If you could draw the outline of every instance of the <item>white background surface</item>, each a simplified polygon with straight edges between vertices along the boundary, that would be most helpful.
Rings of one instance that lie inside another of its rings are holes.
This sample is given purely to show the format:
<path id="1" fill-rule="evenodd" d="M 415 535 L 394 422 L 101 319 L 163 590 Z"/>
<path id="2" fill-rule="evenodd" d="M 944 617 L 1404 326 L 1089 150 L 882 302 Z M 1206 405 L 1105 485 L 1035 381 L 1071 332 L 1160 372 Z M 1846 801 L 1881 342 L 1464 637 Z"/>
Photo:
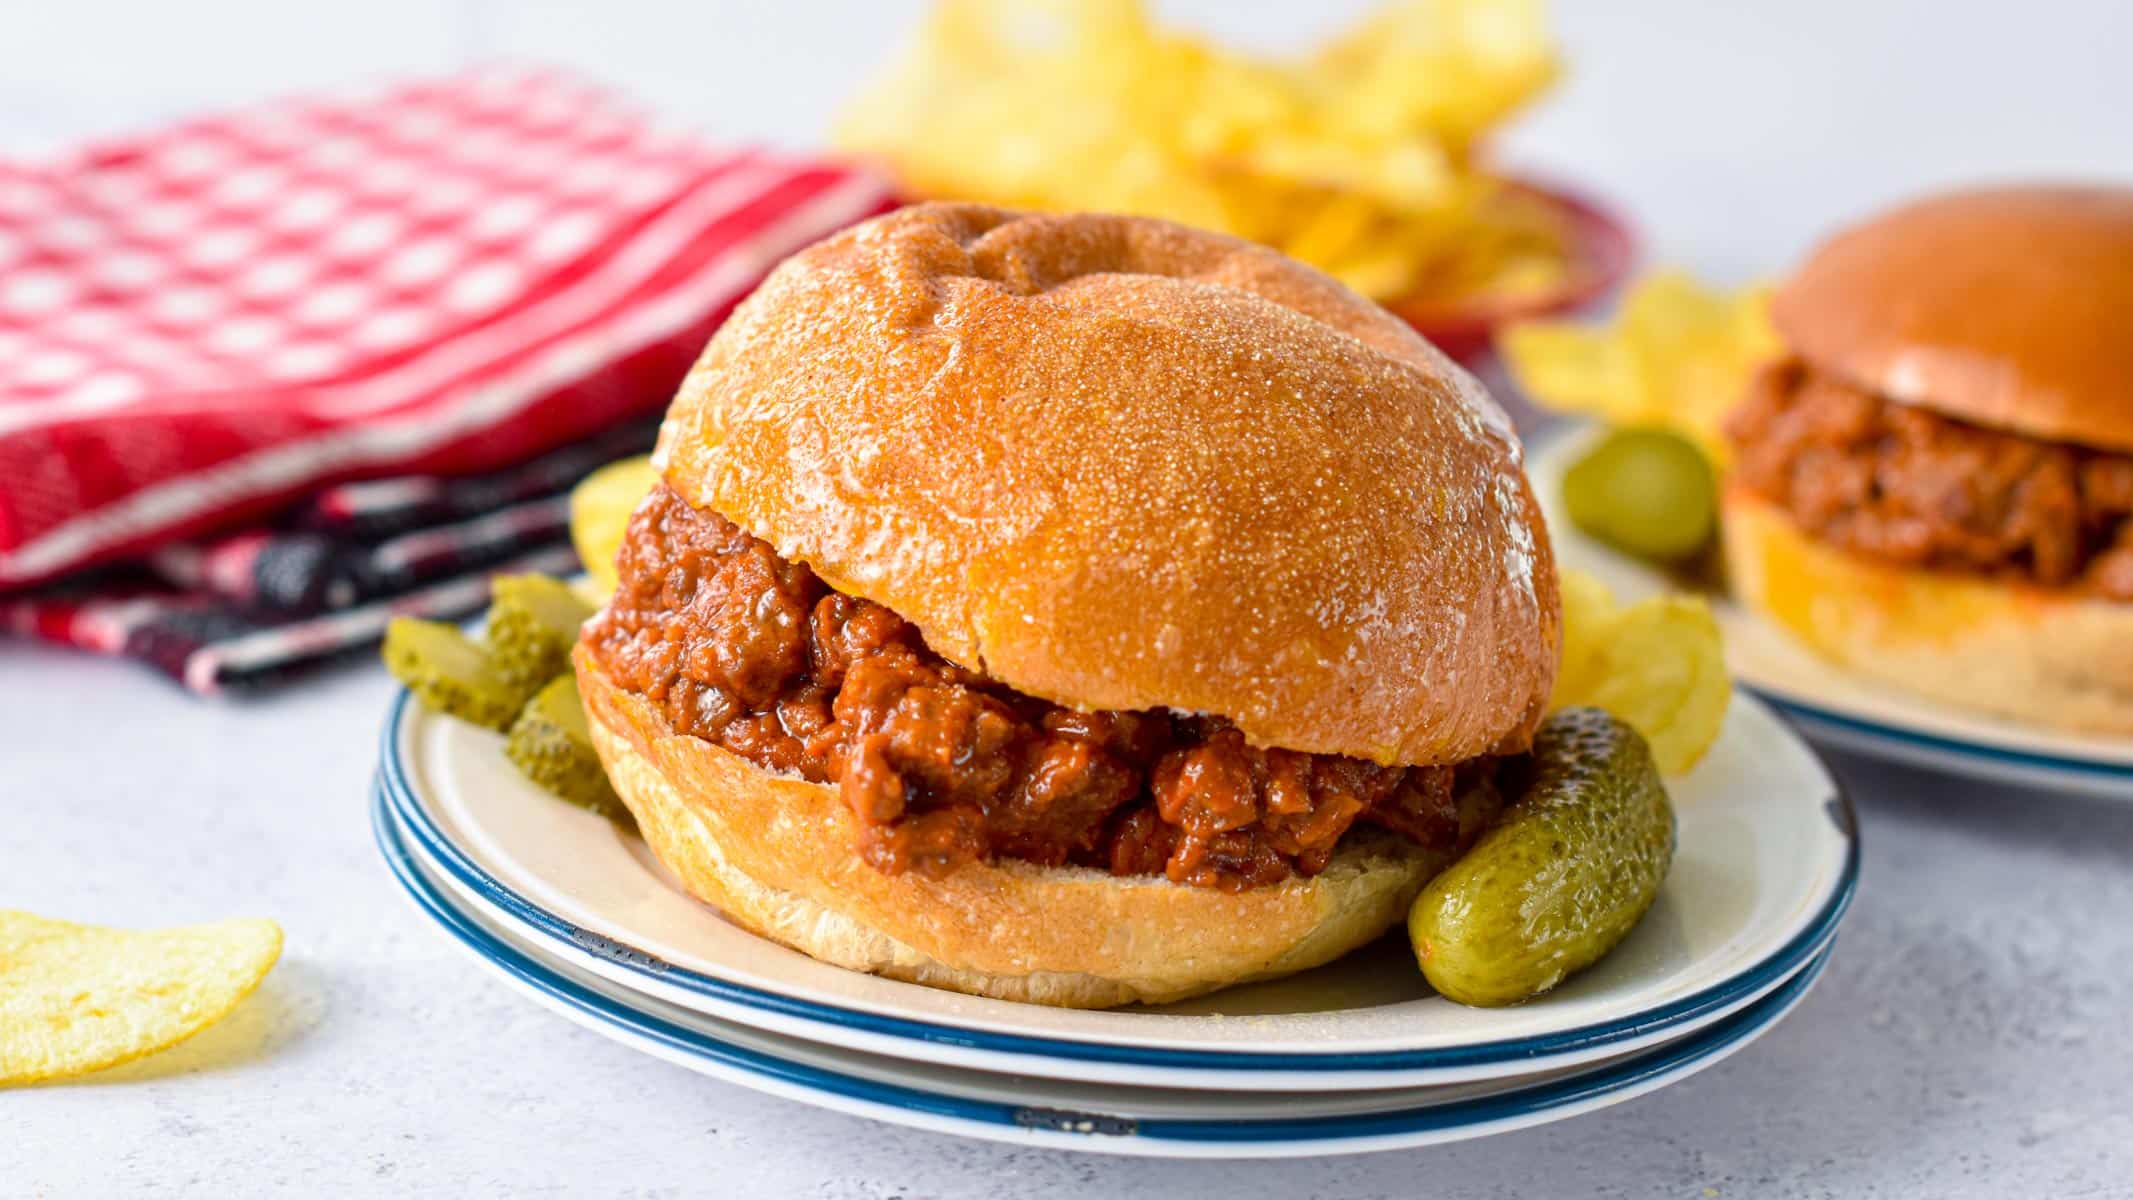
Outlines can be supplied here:
<path id="1" fill-rule="evenodd" d="M 1730 1062 L 1671 1091 L 1555 1127 L 1433 1151 L 1277 1165 L 1140 1164 L 996 1147 L 873 1126 L 702 1080 L 578 1031 L 488 982 L 398 898 L 369 841 L 363 798 L 388 680 L 362 667 L 250 704 L 203 704 L 133 666 L 0 642 L 0 904 L 131 926 L 269 913 L 288 929 L 288 954 L 261 993 L 228 1022 L 174 1053 L 79 1084 L 0 1094 L 0 1195 L 495 1193 L 889 1196 L 1872 1196 L 2133 1196 L 2133 806 L 1997 791 L 1838 759 L 1866 818 L 1866 881 L 1829 976 L 1791 1021 Z M 1505 157 L 1591 185 L 1628 206 L 1657 257 L 1732 280 L 1775 271 L 1833 222 L 1923 186 L 1990 175 L 2133 176 L 2133 6 L 2110 3 L 1581 3 L 1558 5 L 1573 74 L 1555 98 L 1505 142 Z M 509 55 L 576 63 L 727 135 L 808 144 L 855 72 L 878 60 L 915 4 L 380 1 L 334 6 L 227 0 L 166 4 L 0 2 L 0 151 L 25 152 L 282 91 Z M 1202 2 L 1161 8 L 1272 46 L 1336 22 L 1289 5 Z"/>

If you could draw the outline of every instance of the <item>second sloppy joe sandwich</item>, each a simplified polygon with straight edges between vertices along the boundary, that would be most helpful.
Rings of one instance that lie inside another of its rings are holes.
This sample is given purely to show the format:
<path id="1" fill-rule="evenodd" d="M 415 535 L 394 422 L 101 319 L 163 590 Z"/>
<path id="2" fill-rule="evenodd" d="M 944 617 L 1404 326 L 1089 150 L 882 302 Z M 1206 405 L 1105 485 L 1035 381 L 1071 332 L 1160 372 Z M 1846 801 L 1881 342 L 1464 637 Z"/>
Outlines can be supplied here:
<path id="1" fill-rule="evenodd" d="M 1872 678 L 1948 703 L 2051 726 L 2133 734 L 2133 189 L 2107 186 L 2009 186 L 1948 193 L 1914 202 L 1844 231 L 1819 248 L 1777 294 L 1772 315 L 1790 353 L 1763 371 L 1729 423 L 1736 461 L 1723 523 L 1731 581 L 1744 600 L 1826 655 Z"/>
<path id="2" fill-rule="evenodd" d="M 933 205 L 902 210 L 824 241 L 783 264 L 711 341 L 669 410 L 656 459 L 663 481 L 631 517 L 613 600 L 585 629 L 575 661 L 596 748 L 652 848 L 692 893 L 759 933 L 840 965 L 987 996 L 1080 1006 L 1166 1000 L 1325 963 L 1395 925 L 1428 879 L 1475 840 L 1500 808 L 1493 763 L 1530 747 L 1557 669 L 1559 601 L 1548 541 L 1507 420 L 1481 387 L 1396 319 L 1318 272 L 1246 242 L 1150 220 Z"/>

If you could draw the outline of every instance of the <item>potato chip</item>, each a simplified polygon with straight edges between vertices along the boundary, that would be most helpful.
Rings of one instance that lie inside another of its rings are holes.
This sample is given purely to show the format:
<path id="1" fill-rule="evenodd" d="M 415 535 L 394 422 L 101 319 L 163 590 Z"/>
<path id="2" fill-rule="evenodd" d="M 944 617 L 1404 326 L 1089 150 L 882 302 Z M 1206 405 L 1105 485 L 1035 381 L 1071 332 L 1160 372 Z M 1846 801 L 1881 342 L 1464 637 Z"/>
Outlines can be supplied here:
<path id="1" fill-rule="evenodd" d="M 637 457 L 608 464 L 584 479 L 573 489 L 570 499 L 570 527 L 573 544 L 590 578 L 585 598 L 602 605 L 617 584 L 616 561 L 630 515 L 661 478 L 648 457 Z"/>
<path id="2" fill-rule="evenodd" d="M 1113 211 L 1163 217 L 1258 240 L 1327 270 L 1369 296 L 1443 304 L 1482 294 L 1494 299 L 1559 288 L 1569 278 L 1569 232 L 1560 213 L 1476 169 L 1474 143 L 1550 85 L 1560 69 L 1540 0 L 1396 0 L 1317 52 L 1293 61 L 1250 56 L 1154 25 L 1140 0 L 940 0 L 909 50 L 849 106 L 835 133 L 841 146 L 882 160 L 911 194 L 1036 209 Z"/>
<path id="3" fill-rule="evenodd" d="M 1566 568 L 1560 574 L 1563 603 L 1563 654 L 1549 708 L 1595 705 L 1637 728 L 1649 742 L 1654 760 L 1664 774 L 1679 774 L 1690 770 L 1720 735 L 1732 689 L 1724 663 L 1722 636 L 1706 601 L 1688 595 L 1658 595 L 1621 607 L 1603 582 L 1586 573 Z"/>
<path id="4" fill-rule="evenodd" d="M 1621 609 L 1612 592 L 1598 577 L 1587 572 L 1565 568 L 1558 573 L 1562 610 L 1562 650 L 1550 706 L 1551 710 L 1576 703 L 1566 698 L 1581 695 L 1590 690 L 1594 674 L 1600 667 L 1599 640 L 1594 634 Z"/>
<path id="5" fill-rule="evenodd" d="M 1629 355 L 1623 352 L 1619 341 L 1606 330 L 1560 321 L 1534 321 L 1512 323 L 1499 336 L 1498 346 L 1514 379 L 1524 393 L 1556 412 L 1595 415 L 1617 425 L 1645 424 L 1638 382 Z"/>
<path id="6" fill-rule="evenodd" d="M 106 1068 L 164 1050 L 220 1020 L 259 985 L 281 955 L 282 932 L 272 920 L 244 919 L 151 931 L 134 931 L 73 924 L 18 911 L 0 910 L 0 1086 L 68 1077 Z"/>
<path id="7" fill-rule="evenodd" d="M 1729 294 L 1711 289 L 1679 271 L 1649 275 L 1630 288 L 1611 327 L 1594 327 L 1559 321 L 1520 322 L 1507 328 L 1498 342 L 1505 362 L 1519 387 L 1536 401 L 1554 410 L 1595 416 L 1613 425 L 1662 425 L 1690 437 L 1721 467 L 1729 460 L 1721 429 L 1724 416 L 1741 398 L 1755 369 L 1781 352 L 1781 344 L 1768 317 L 1769 288 L 1760 286 Z"/>

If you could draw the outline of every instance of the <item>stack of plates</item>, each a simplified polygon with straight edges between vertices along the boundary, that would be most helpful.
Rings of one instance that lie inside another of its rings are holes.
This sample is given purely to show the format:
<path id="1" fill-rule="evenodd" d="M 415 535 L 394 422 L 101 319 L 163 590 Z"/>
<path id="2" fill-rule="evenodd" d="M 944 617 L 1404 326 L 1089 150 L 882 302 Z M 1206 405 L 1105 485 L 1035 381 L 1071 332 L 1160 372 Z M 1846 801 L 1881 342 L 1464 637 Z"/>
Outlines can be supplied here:
<path id="1" fill-rule="evenodd" d="M 1714 1065 L 1768 1030 L 1798 1004 L 1821 972 L 1857 879 L 1857 846 L 1850 809 L 1814 755 L 1759 701 L 1738 696 L 1724 736 L 1695 773 L 1672 784 L 1680 823 L 1676 864 L 1659 900 L 1629 939 L 1602 963 L 1538 1001 L 1504 1010 L 1467 1009 L 1431 994 L 1398 937 L 1310 973 L 1164 1007 L 1082 1013 L 961 996 L 832 968 L 741 931 L 685 895 L 633 834 L 546 796 L 514 773 L 493 734 L 421 710 L 403 695 L 388 718 L 376 794 L 376 836 L 392 870 L 420 911 L 506 984 L 575 1022 L 653 1055 L 736 1084 L 880 1120 L 996 1140 L 1126 1154 L 1255 1157 L 1349 1152 L 1431 1144 L 1543 1123 L 1630 1099 Z"/>

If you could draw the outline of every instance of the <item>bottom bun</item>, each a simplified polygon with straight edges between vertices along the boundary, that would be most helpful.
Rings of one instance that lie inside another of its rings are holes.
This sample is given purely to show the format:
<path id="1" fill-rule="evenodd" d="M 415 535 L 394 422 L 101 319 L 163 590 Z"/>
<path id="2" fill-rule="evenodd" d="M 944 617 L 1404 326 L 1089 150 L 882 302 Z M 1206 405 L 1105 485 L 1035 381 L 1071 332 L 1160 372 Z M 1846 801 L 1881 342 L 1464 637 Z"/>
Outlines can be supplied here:
<path id="1" fill-rule="evenodd" d="M 851 815 L 833 787 L 771 773 L 706 740 L 676 733 L 650 704 L 616 686 L 581 645 L 575 663 L 594 743 L 610 777 L 654 853 L 693 894 L 747 929 L 829 963 L 925 985 L 1003 999 L 1077 1008 L 1163 1002 L 1319 966 L 1375 939 L 1403 918 L 1419 890 L 1451 857 L 1376 830 L 1351 833 L 1323 873 L 1238 893 L 1176 884 L 1159 877 L 1118 877 L 1089 868 L 1052 868 L 1011 861 L 963 866 L 940 878 L 879 872 L 859 859 Z"/>
<path id="2" fill-rule="evenodd" d="M 1947 704 L 2068 730 L 2133 733 L 2133 606 L 2077 592 L 1875 563 L 1816 542 L 1804 534 L 1783 512 L 1740 487 L 1731 487 L 1725 496 L 1722 526 L 1729 583 L 1742 601 L 1821 653 L 1864 676 Z"/>

